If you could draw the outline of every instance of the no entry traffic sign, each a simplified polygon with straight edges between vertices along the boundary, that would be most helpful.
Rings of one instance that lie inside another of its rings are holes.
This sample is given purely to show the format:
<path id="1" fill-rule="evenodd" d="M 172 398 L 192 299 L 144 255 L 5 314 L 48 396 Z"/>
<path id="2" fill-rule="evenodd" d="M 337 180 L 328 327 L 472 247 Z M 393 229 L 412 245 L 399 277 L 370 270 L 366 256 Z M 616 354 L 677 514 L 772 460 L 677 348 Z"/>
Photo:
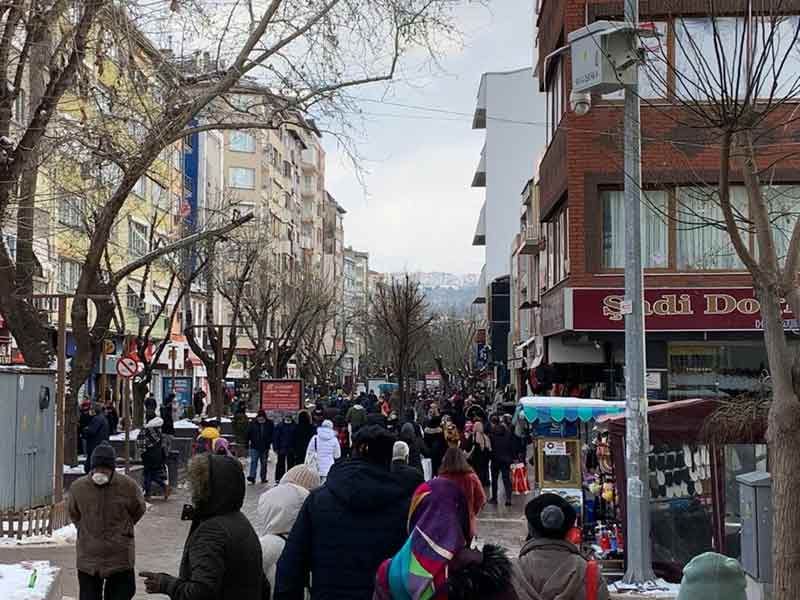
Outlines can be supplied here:
<path id="1" fill-rule="evenodd" d="M 137 362 L 133 359 L 129 357 L 122 357 L 116 361 L 116 370 L 118 375 L 124 378 L 130 378 L 137 374 L 138 369 Z"/>

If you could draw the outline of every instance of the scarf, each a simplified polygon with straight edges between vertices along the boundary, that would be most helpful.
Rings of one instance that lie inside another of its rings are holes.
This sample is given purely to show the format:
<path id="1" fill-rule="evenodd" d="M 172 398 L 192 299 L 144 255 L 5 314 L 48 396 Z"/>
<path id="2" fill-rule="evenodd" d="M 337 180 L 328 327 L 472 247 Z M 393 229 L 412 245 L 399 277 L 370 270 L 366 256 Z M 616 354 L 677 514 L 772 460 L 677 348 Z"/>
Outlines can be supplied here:
<path id="1" fill-rule="evenodd" d="M 386 575 L 385 581 L 392 600 L 442 600 L 447 598 L 448 565 L 458 553 L 467 547 L 467 537 L 469 530 L 469 512 L 465 496 L 458 486 L 451 481 L 436 478 L 419 486 L 412 498 L 409 513 L 409 537 L 399 552 L 384 567 Z"/>

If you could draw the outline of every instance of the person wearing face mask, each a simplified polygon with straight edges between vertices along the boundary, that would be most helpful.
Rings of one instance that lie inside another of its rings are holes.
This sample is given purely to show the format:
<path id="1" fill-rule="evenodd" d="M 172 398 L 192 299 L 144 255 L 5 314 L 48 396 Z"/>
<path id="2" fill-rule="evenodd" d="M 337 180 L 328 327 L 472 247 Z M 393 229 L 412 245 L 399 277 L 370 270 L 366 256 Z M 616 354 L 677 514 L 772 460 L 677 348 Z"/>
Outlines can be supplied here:
<path id="1" fill-rule="evenodd" d="M 257 466 L 260 461 L 260 475 L 261 483 L 267 483 L 267 466 L 269 455 L 269 451 L 273 441 L 274 425 L 272 421 L 267 416 L 265 410 L 259 410 L 256 417 L 250 424 L 248 429 L 247 438 L 249 450 L 250 466 L 249 475 L 247 479 L 251 484 L 255 484 L 256 480 Z"/>
<path id="2" fill-rule="evenodd" d="M 280 481 L 286 471 L 294 466 L 295 462 L 295 457 L 294 450 L 296 442 L 296 426 L 291 414 L 286 414 L 280 423 L 276 426 L 273 441 L 273 448 L 277 456 L 275 479 L 276 483 Z"/>
<path id="3" fill-rule="evenodd" d="M 76 564 L 78 574 L 79 600 L 130 600 L 136 592 L 134 569 L 135 561 L 134 527 L 144 514 L 146 509 L 142 491 L 133 479 L 115 471 L 116 457 L 114 449 L 105 442 L 96 447 L 91 456 L 91 469 L 89 473 L 75 481 L 70 488 L 67 503 L 68 512 L 77 529 Z"/>

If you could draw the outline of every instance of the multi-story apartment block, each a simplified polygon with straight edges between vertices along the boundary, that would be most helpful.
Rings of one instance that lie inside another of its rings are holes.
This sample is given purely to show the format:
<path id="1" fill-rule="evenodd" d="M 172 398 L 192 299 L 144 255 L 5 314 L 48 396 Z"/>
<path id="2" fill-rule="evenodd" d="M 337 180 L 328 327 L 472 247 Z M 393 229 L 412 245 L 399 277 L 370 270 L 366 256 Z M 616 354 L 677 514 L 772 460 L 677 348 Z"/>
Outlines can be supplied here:
<path id="1" fill-rule="evenodd" d="M 534 155 L 532 134 L 530 124 L 536 120 L 534 98 L 537 93 L 531 67 L 503 73 L 485 73 L 481 78 L 473 121 L 473 129 L 485 129 L 485 142 L 471 186 L 485 188 L 485 200 L 479 215 L 473 245 L 485 246 L 485 264 L 481 272 L 475 304 L 486 304 L 487 337 L 492 348 L 491 359 L 495 367 L 495 385 L 503 385 L 509 382 L 506 361 L 510 320 L 509 283 L 510 269 L 508 255 L 511 244 L 518 231 L 519 214 L 518 207 L 519 190 L 530 177 Z"/>
<path id="2" fill-rule="evenodd" d="M 360 363 L 362 358 L 366 353 L 367 338 L 364 325 L 368 309 L 369 295 L 369 254 L 347 247 L 344 251 L 344 317 L 349 323 L 346 334 L 347 347 L 348 351 L 344 360 L 345 381 L 351 386 L 355 385 L 357 376 L 360 372 Z"/>

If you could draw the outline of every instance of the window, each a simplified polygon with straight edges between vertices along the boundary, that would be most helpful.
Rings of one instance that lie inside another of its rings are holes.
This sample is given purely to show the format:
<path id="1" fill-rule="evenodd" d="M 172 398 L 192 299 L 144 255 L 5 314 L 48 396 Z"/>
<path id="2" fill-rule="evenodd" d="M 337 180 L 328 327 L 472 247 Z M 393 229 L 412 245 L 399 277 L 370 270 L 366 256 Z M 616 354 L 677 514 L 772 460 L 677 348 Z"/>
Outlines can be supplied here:
<path id="1" fill-rule="evenodd" d="M 135 312 L 139 311 L 141 299 L 139 293 L 136 289 L 140 289 L 141 284 L 137 282 L 133 282 L 133 285 L 129 284 L 127 285 L 126 302 L 126 307 L 130 310 Z"/>
<path id="2" fill-rule="evenodd" d="M 714 188 L 683 187 L 676 190 L 677 267 L 682 270 L 742 270 L 743 265 L 731 243 L 730 237 L 724 226 L 724 218 L 719 203 L 718 190 Z M 730 186 L 731 203 L 742 234 L 746 242 L 749 238 L 745 221 L 748 214 L 748 198 L 744 186 Z"/>
<path id="3" fill-rule="evenodd" d="M 229 187 L 241 189 L 255 189 L 255 169 L 242 167 L 230 167 L 228 171 L 229 181 Z"/>
<path id="4" fill-rule="evenodd" d="M 58 284 L 59 292 L 64 293 L 70 293 L 76 290 L 81 273 L 82 266 L 80 262 L 69 259 L 59 258 L 58 263 Z"/>
<path id="5" fill-rule="evenodd" d="M 800 215 L 800 186 L 790 185 L 765 186 L 764 192 L 769 214 L 769 219 L 773 226 L 773 237 L 778 258 L 783 261 L 787 254 L 790 241 L 794 228 Z M 754 248 L 757 258 L 758 245 L 754 244 Z"/>
<path id="6" fill-rule="evenodd" d="M 12 119 L 19 124 L 25 124 L 27 120 L 27 113 L 28 105 L 26 89 L 19 89 L 14 102 L 13 113 Z"/>
<path id="7" fill-rule="evenodd" d="M 147 253 L 148 247 L 148 227 L 145 225 L 129 219 L 128 236 L 128 243 L 129 253 L 133 256 L 142 256 Z"/>
<path id="8" fill-rule="evenodd" d="M 256 141 L 253 135 L 240 131 L 232 131 L 230 135 L 230 149 L 235 152 L 239 152 L 254 153 L 256 149 Z"/>
<path id="9" fill-rule="evenodd" d="M 146 193 L 146 178 L 143 176 L 138 179 L 136 183 L 132 189 L 132 192 L 142 198 L 144 198 Z"/>
<path id="10" fill-rule="evenodd" d="M 284 177 L 291 178 L 292 176 L 292 172 L 291 163 L 285 160 L 283 162 L 283 173 Z"/>
<path id="11" fill-rule="evenodd" d="M 548 145 L 555 135 L 562 116 L 565 111 L 562 64 L 559 59 L 553 69 L 553 73 L 548 82 L 546 90 L 546 116 L 547 122 L 546 126 L 547 140 Z"/>
<path id="12" fill-rule="evenodd" d="M 642 263 L 645 268 L 665 268 L 669 266 L 669 197 L 667 191 L 644 191 L 642 195 L 641 215 L 642 249 Z M 623 191 L 602 191 L 601 196 L 603 211 L 602 254 L 604 267 L 610 269 L 624 269 L 625 249 L 625 230 L 624 197 Z"/>
<path id="13" fill-rule="evenodd" d="M 61 224 L 71 228 L 80 228 L 83 222 L 85 203 L 83 198 L 69 194 L 62 194 L 58 200 L 58 219 Z"/>
<path id="14" fill-rule="evenodd" d="M 9 257 L 12 261 L 16 260 L 17 250 L 17 237 L 13 234 L 3 234 L 2 237 L 4 243 Z"/>
<path id="15" fill-rule="evenodd" d="M 546 236 L 546 287 L 550 288 L 564 279 L 569 273 L 568 246 L 568 212 L 565 206 L 556 211 L 544 225 Z"/>
<path id="16" fill-rule="evenodd" d="M 753 47 L 752 70 L 760 69 L 758 97 L 766 99 L 771 97 L 777 100 L 790 96 L 797 97 L 800 93 L 797 86 L 797 81 L 800 76 L 800 56 L 795 47 L 800 38 L 798 31 L 800 27 L 800 16 L 773 16 L 768 18 L 754 19 L 753 24 Z M 773 92 L 773 81 L 776 87 Z"/>
<path id="17" fill-rule="evenodd" d="M 150 180 L 152 191 L 152 200 L 154 205 L 160 209 L 168 211 L 170 208 L 170 194 L 166 188 L 158 182 L 154 180 Z"/>

